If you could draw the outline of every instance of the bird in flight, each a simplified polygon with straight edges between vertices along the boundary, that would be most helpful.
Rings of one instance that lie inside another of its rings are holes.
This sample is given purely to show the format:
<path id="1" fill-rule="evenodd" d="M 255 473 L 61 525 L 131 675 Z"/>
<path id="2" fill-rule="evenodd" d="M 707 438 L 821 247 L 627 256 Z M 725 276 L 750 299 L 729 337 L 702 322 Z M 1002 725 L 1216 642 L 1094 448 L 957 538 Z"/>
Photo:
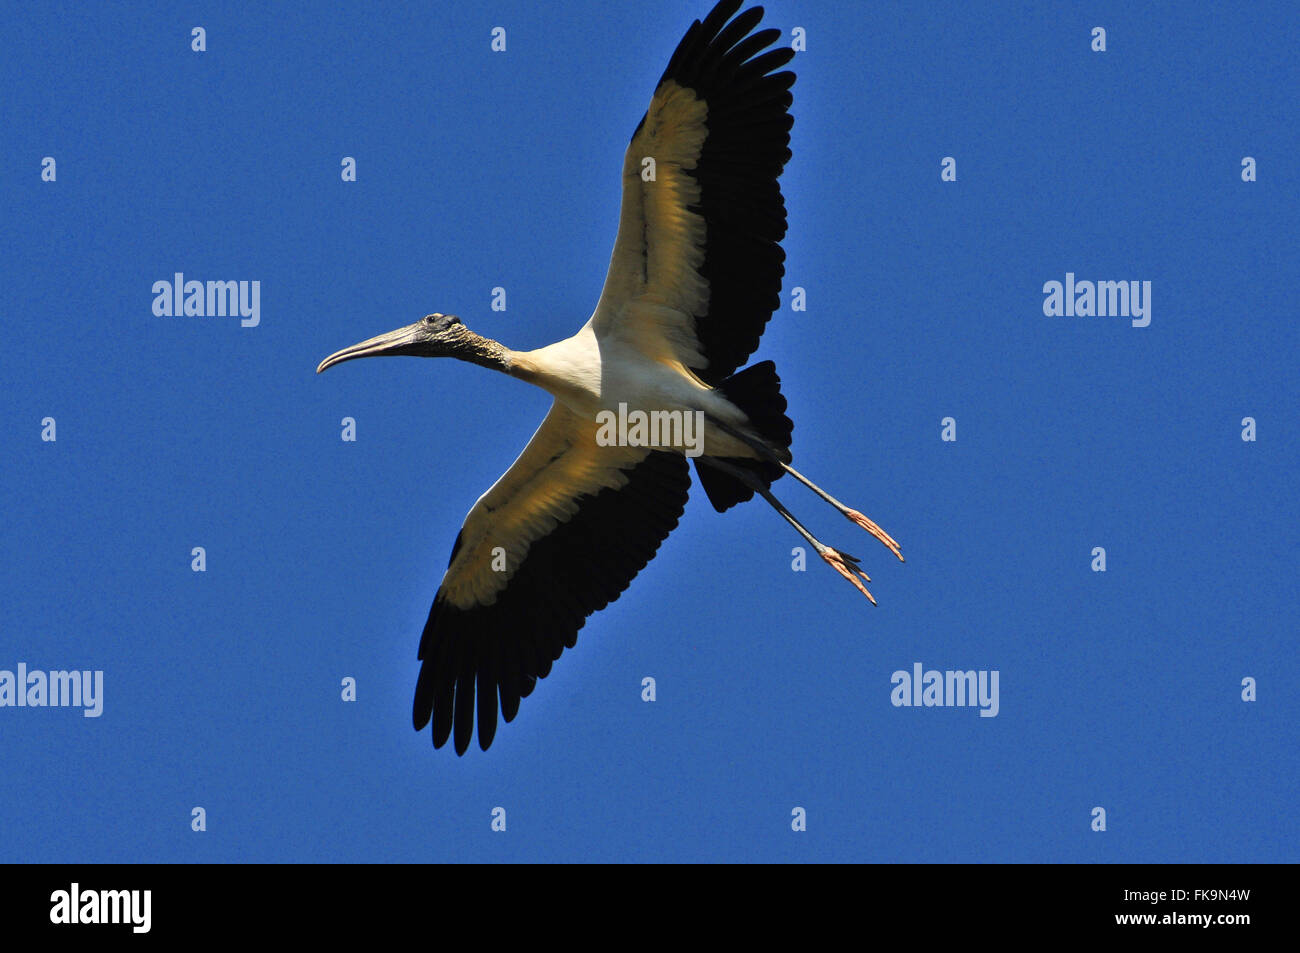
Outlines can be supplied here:
<path id="1" fill-rule="evenodd" d="M 477 715 L 478 745 L 486 751 L 496 734 L 498 711 L 508 723 L 591 615 L 619 597 L 673 529 L 684 509 L 690 483 L 688 456 L 710 501 L 719 513 L 758 494 L 765 499 L 834 570 L 872 601 L 859 560 L 818 540 L 772 495 L 771 484 L 788 473 L 902 559 L 898 544 L 874 522 L 831 496 L 790 466 L 792 428 L 774 365 L 766 360 L 741 370 L 780 301 L 787 213 L 777 180 L 789 158 L 793 72 L 781 69 L 795 56 L 791 48 L 768 49 L 782 35 L 776 28 L 756 31 L 763 14 L 761 6 L 738 13 L 742 0 L 721 0 L 702 21 L 695 20 L 675 50 L 624 155 L 620 220 L 605 284 L 591 319 L 573 336 L 537 350 L 515 351 L 470 331 L 456 315 L 430 314 L 415 323 L 338 351 L 320 363 L 317 372 L 352 359 L 391 355 L 458 358 L 531 382 L 554 396 L 550 411 L 516 461 L 472 507 L 456 540 L 421 638 L 412 722 L 418 732 L 431 722 L 434 748 L 453 738 L 458 755 L 469 748 Z M 701 442 L 687 444 L 692 421 L 702 422 Z"/>

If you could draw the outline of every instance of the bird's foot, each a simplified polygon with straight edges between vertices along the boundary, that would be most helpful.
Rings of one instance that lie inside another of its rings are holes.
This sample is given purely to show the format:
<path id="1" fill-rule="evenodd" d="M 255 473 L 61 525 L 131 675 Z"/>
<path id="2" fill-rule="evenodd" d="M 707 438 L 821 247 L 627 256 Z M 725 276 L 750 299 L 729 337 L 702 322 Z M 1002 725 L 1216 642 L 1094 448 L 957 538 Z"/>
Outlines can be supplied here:
<path id="1" fill-rule="evenodd" d="M 856 558 L 830 547 L 824 546 L 818 550 L 822 558 L 844 578 L 851 582 L 873 605 L 877 605 L 876 601 L 858 577 L 867 582 L 871 581 L 869 576 L 861 569 Z"/>
<path id="2" fill-rule="evenodd" d="M 845 507 L 844 514 L 847 518 L 868 532 L 889 549 L 900 561 L 904 561 L 898 543 L 876 523 L 857 510 Z"/>

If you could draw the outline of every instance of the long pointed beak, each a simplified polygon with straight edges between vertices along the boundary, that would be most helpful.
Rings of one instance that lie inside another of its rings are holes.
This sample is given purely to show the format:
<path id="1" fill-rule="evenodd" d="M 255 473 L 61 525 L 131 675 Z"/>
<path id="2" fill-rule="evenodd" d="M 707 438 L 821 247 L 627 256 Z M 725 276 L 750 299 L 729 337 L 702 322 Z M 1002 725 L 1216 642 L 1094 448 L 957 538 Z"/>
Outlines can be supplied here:
<path id="1" fill-rule="evenodd" d="M 382 334 L 333 353 L 319 364 L 316 371 L 319 374 L 330 367 L 343 362 L 359 358 L 375 356 L 386 356 L 418 353 L 418 345 L 422 343 L 421 322 Z"/>

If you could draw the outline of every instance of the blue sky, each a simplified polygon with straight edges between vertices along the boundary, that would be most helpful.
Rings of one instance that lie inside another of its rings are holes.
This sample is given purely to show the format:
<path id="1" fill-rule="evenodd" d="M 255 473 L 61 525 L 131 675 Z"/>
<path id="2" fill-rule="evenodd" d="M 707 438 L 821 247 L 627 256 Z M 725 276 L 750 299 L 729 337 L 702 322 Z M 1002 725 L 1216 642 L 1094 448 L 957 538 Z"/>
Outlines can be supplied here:
<path id="1" fill-rule="evenodd" d="M 706 3 L 428 3 L 328 10 L 309 4 L 12 8 L 0 47 L 3 269 L 0 668 L 103 670 L 105 712 L 0 707 L 0 861 L 770 860 L 775 861 L 1297 861 L 1297 411 L 1295 5 L 1269 2 L 1200 11 L 1182 5 L 769 3 L 769 23 L 808 35 L 797 58 L 784 301 L 755 357 L 776 359 L 795 424 L 795 465 L 899 539 L 905 565 L 789 480 L 777 494 L 826 539 L 865 559 L 878 609 L 821 566 L 790 570 L 796 535 L 761 502 L 716 515 L 696 484 L 682 524 L 620 600 L 594 617 L 487 753 L 437 751 L 409 726 L 418 636 L 464 513 L 520 451 L 550 403 L 545 393 L 454 361 L 368 361 L 313 375 L 329 352 L 439 309 L 516 348 L 536 347 L 574 332 L 595 306 L 615 233 L 622 152 L 678 39 Z M 891 674 L 914 665 L 1000 672 L 1000 709 L 893 707 Z M 260 280 L 260 320 L 154 316 L 152 285 L 180 271 L 192 279 Z M 1070 273 L 1082 280 L 1151 280 L 1151 321 L 1043 315 L 1043 284 Z M 357 182 L 340 181 L 341 157 L 357 158 Z M 507 51 L 489 50 L 492 27 L 506 27 Z M 207 52 L 190 50 L 191 27 L 205 27 Z M 957 159 L 957 182 L 939 180 L 944 156 Z M 657 679 L 657 701 L 641 702 L 642 677 Z M 207 572 L 191 572 L 192 547 L 205 547 Z M 1107 51 L 1090 50 L 1092 27 L 1107 29 Z M 789 310 L 792 287 L 806 289 L 807 311 Z M 1258 181 L 1242 182 L 1242 157 L 1256 158 Z M 357 702 L 340 700 L 342 678 L 356 678 Z M 340 440 L 342 417 L 356 419 L 357 441 Z M 507 809 L 506 833 L 488 827 L 496 806 Z M 1244 677 L 1258 680 L 1258 701 L 1241 700 Z M 956 419 L 956 442 L 940 440 L 942 418 Z M 508 310 L 489 309 L 496 286 L 507 289 Z M 191 831 L 193 807 L 206 809 L 207 831 Z"/>

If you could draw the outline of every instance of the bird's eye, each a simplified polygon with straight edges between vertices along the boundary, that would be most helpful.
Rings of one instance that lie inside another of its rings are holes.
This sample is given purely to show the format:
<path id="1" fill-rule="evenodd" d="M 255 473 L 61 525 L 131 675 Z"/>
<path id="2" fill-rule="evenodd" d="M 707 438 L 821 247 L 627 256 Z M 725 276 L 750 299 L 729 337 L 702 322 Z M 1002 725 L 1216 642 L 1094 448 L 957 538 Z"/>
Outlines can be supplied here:
<path id="1" fill-rule="evenodd" d="M 424 319 L 424 323 L 428 325 L 434 325 L 440 316 L 441 315 L 435 314 L 429 314 Z"/>

